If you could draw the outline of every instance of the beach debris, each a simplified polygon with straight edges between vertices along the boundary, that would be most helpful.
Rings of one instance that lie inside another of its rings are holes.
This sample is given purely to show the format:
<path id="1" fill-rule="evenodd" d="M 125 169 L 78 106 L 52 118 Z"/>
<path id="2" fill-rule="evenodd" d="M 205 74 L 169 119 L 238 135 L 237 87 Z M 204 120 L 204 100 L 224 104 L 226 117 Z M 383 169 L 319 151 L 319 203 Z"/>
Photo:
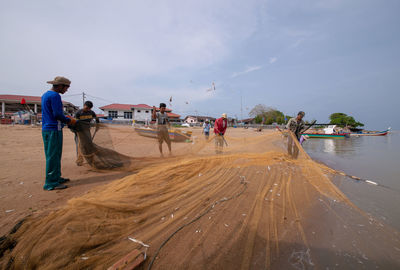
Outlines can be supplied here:
<path id="1" fill-rule="evenodd" d="M 27 197 L 31 198 L 33 195 L 31 194 Z"/>
<path id="2" fill-rule="evenodd" d="M 229 225 L 225 223 L 224 225 L 225 227 L 229 227 Z"/>
<path id="3" fill-rule="evenodd" d="M 201 177 L 202 175 L 202 173 L 198 173 L 200 174 L 197 176 Z"/>
<path id="4" fill-rule="evenodd" d="M 277 196 L 280 196 L 280 193 L 277 193 Z"/>
<path id="5" fill-rule="evenodd" d="M 149 248 L 150 246 L 146 244 L 141 241 L 131 237 L 128 237 L 129 240 L 133 242 L 137 243 L 143 246 L 144 247 Z"/>
<path id="6" fill-rule="evenodd" d="M 291 255 L 289 259 L 289 263 L 296 269 L 307 269 L 311 268 L 308 266 L 314 266 L 314 264 L 311 259 L 310 249 L 308 249 L 305 251 L 302 250 L 298 251 L 294 250 Z"/>
<path id="7" fill-rule="evenodd" d="M 268 166 L 268 171 L 270 171 L 270 166 Z"/>
<path id="8" fill-rule="evenodd" d="M 174 218 L 174 214 L 171 214 L 171 218 Z"/>
<path id="9" fill-rule="evenodd" d="M 5 210 L 5 213 L 9 213 L 15 211 L 15 209 L 11 209 L 9 210 Z"/>
<path id="10" fill-rule="evenodd" d="M 373 185 L 379 185 L 377 183 L 369 180 L 365 180 L 365 182 Z"/>
<path id="11" fill-rule="evenodd" d="M 196 233 L 200 233 L 201 231 L 201 229 L 199 229 L 194 232 Z"/>
<path id="12" fill-rule="evenodd" d="M 21 185 L 22 185 L 25 183 L 23 182 L 18 183 Z"/>
<path id="13" fill-rule="evenodd" d="M 244 214 L 243 212 L 242 216 L 246 216 L 245 212 Z"/>
<path id="14" fill-rule="evenodd" d="M 162 221 L 165 220 L 165 217 L 162 217 L 161 219 Z"/>
<path id="15" fill-rule="evenodd" d="M 82 260 L 86 260 L 90 258 L 88 257 L 81 257 Z"/>

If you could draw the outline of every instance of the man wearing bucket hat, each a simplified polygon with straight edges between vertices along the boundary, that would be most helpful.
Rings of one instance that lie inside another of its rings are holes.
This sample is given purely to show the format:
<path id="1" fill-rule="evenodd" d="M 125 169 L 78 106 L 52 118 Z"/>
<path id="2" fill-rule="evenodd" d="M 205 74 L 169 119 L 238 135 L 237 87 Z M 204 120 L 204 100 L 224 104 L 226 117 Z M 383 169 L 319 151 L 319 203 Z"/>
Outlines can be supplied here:
<path id="1" fill-rule="evenodd" d="M 224 140 L 224 135 L 226 131 L 227 127 L 227 114 L 225 113 L 223 113 L 221 118 L 219 118 L 215 121 L 214 125 L 215 141 L 215 150 L 217 154 L 223 153 L 222 152 L 222 151 L 225 139 Z"/>
<path id="2" fill-rule="evenodd" d="M 70 180 L 61 177 L 61 161 L 63 141 L 63 135 L 62 130 L 64 124 L 75 125 L 76 121 L 75 118 L 64 116 L 63 106 L 60 94 L 63 94 L 68 91 L 71 81 L 64 77 L 59 76 L 51 81 L 47 81 L 47 83 L 52 84 L 52 89 L 43 94 L 41 99 L 42 109 L 42 136 L 44 144 L 44 148 L 46 159 L 46 176 L 44 188 L 46 190 L 55 190 L 68 188 L 64 183 Z"/>

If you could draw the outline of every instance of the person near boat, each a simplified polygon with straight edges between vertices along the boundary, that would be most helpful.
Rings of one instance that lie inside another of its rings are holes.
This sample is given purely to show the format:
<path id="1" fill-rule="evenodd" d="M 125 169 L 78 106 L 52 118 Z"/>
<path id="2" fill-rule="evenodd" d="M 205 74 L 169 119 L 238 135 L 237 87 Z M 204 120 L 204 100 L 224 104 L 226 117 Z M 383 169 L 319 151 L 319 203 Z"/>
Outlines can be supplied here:
<path id="1" fill-rule="evenodd" d="M 153 106 L 152 118 L 156 121 L 157 127 L 157 133 L 159 146 L 159 150 L 162 157 L 163 156 L 162 145 L 163 142 L 165 141 L 168 147 L 169 151 L 169 155 L 171 155 L 171 140 L 170 140 L 168 128 L 170 127 L 170 124 L 166 110 L 166 104 L 161 102 L 159 107 L 160 111 L 158 113 L 155 106 Z"/>
<path id="2" fill-rule="evenodd" d="M 290 134 L 288 137 L 288 152 L 292 157 L 297 158 L 299 150 L 297 145 L 296 144 L 293 139 L 293 136 L 297 139 L 300 143 L 302 135 L 302 132 L 305 128 L 305 123 L 303 120 L 303 116 L 304 118 L 305 114 L 302 110 L 297 114 L 297 118 L 291 118 L 288 122 L 286 126 L 286 127 L 293 135 L 292 137 Z"/>
<path id="3" fill-rule="evenodd" d="M 305 122 L 302 120 L 305 115 L 306 114 L 302 111 L 300 111 L 297 116 L 296 118 L 291 118 L 288 122 L 286 126 L 286 128 L 292 132 L 299 141 L 303 130 L 305 129 Z"/>

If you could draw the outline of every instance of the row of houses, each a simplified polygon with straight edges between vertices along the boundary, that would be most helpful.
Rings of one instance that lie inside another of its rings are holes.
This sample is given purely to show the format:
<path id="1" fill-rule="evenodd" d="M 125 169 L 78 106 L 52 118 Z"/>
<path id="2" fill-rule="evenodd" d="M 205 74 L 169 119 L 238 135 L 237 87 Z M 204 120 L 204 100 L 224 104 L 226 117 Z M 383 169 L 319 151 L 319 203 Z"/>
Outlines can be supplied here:
<path id="1" fill-rule="evenodd" d="M 99 108 L 105 113 L 103 114 L 98 114 L 99 117 L 122 122 L 146 123 L 145 124 L 152 122 L 152 117 L 153 107 L 146 104 L 125 104 L 113 103 Z M 24 111 L 28 110 L 32 111 L 37 115 L 40 120 L 41 116 L 41 96 L 10 95 L 0 95 L 1 111 L 0 118 L 11 118 L 12 115 L 20 111 Z M 216 118 L 208 116 L 189 115 L 182 119 L 180 115 L 172 112 L 172 109 L 168 108 L 165 110 L 171 122 L 176 123 L 187 123 L 191 125 L 196 125 L 204 123 L 207 120 L 214 122 Z M 64 110 L 66 114 L 72 115 L 80 108 L 69 102 L 63 101 Z M 237 123 L 249 124 L 254 123 L 254 118 L 240 120 Z M 159 112 L 159 107 L 155 109 Z"/>
<path id="2" fill-rule="evenodd" d="M 146 104 L 125 104 L 113 103 L 99 108 L 105 113 L 103 114 L 98 114 L 99 117 L 125 122 L 147 123 L 151 122 L 152 118 L 153 107 Z M 28 110 L 32 111 L 37 115 L 40 120 L 41 116 L 41 96 L 10 95 L 0 95 L 1 111 L 0 118 L 9 118 L 14 114 L 20 111 L 24 111 Z M 172 109 L 168 108 L 165 110 L 171 122 L 175 123 L 179 123 L 183 122 L 194 125 L 199 123 L 203 123 L 207 119 L 213 123 L 216 119 L 208 116 L 195 116 L 191 115 L 187 116 L 182 120 L 180 115 L 172 112 Z M 64 106 L 64 110 L 66 114 L 72 115 L 80 108 L 67 101 L 62 101 Z M 155 109 L 159 112 L 159 107 Z"/>

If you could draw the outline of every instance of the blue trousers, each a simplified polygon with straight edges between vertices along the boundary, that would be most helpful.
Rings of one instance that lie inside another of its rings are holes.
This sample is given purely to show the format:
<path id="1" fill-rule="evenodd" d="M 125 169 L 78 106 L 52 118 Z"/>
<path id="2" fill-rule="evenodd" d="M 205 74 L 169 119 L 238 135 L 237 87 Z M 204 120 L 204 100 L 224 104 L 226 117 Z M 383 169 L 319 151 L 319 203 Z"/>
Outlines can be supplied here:
<path id="1" fill-rule="evenodd" d="M 44 148 L 46 160 L 46 175 L 45 184 L 43 188 L 46 190 L 51 190 L 58 185 L 61 178 L 61 163 L 63 140 L 63 135 L 62 131 L 42 131 L 42 136 L 44 144 Z"/>

